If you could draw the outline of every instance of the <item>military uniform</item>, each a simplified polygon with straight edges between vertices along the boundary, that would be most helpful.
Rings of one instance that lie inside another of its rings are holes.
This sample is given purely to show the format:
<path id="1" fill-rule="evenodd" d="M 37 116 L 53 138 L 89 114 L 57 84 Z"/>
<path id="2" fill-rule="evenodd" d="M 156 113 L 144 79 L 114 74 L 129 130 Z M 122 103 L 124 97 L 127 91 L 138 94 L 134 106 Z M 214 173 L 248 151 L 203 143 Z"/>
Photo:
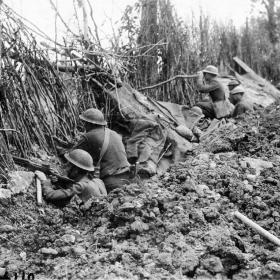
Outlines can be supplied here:
<path id="1" fill-rule="evenodd" d="M 203 81 L 203 77 L 200 72 L 197 79 L 198 90 L 203 93 L 209 93 L 212 102 L 201 102 L 196 105 L 201 108 L 203 113 L 206 117 L 215 118 L 219 119 L 230 116 L 233 110 L 233 106 L 226 97 L 226 90 L 223 84 L 217 79 L 218 74 L 218 68 L 212 65 L 208 65 L 204 70 L 202 70 L 203 75 L 207 75 L 206 80 L 207 82 L 204 86 Z"/>
<path id="2" fill-rule="evenodd" d="M 235 117 L 239 115 L 246 113 L 244 112 L 253 111 L 254 109 L 253 104 L 247 100 L 243 98 L 235 105 L 235 106 L 232 116 Z"/>
<path id="3" fill-rule="evenodd" d="M 113 189 L 124 185 L 125 184 L 129 183 L 129 175 L 130 165 L 128 161 L 124 146 L 122 142 L 121 136 L 114 131 L 107 128 L 109 131 L 109 142 L 108 147 L 100 162 L 100 177 L 103 181 L 105 185 L 108 192 L 112 191 Z M 105 129 L 104 125 L 91 130 L 84 135 L 81 140 L 77 146 L 77 148 L 82 149 L 88 152 L 92 157 L 95 165 L 98 163 L 104 140 L 105 134 Z"/>
<path id="4" fill-rule="evenodd" d="M 56 205 L 62 207 L 69 203 L 72 197 L 76 194 L 81 199 L 83 203 L 87 202 L 90 198 L 95 197 L 106 196 L 107 192 L 103 182 L 99 179 L 91 179 L 86 175 L 75 183 L 65 189 L 53 189 L 53 188 L 49 180 L 42 182 L 42 189 L 44 197 L 47 201 L 51 202 Z"/>
<path id="5" fill-rule="evenodd" d="M 225 89 L 225 88 L 221 82 L 215 77 L 210 81 L 207 84 L 203 85 L 202 83 L 198 83 L 198 90 L 203 93 L 209 93 L 211 100 L 212 101 L 206 102 L 200 102 L 196 105 L 201 108 L 203 113 L 206 117 L 213 118 L 218 118 L 230 115 L 230 111 L 234 108 L 230 108 L 230 103 L 226 100 Z"/>
<path id="6" fill-rule="evenodd" d="M 212 101 L 214 102 L 221 101 L 226 99 L 225 93 L 225 89 L 222 83 L 215 77 L 211 81 L 204 85 L 200 83 L 198 85 L 198 90 L 203 93 L 209 93 L 210 96 Z"/>

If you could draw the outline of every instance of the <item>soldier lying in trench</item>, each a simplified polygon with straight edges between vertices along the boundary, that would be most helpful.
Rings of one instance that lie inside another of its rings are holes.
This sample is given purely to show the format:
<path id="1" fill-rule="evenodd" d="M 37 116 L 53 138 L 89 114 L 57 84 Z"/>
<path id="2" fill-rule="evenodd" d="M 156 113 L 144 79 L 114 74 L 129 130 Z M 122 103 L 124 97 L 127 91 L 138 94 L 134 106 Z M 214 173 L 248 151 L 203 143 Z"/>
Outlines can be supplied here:
<path id="1" fill-rule="evenodd" d="M 35 173 L 42 182 L 42 190 L 44 198 L 57 206 L 62 207 L 69 203 L 72 197 L 76 195 L 81 199 L 83 203 L 86 203 L 90 198 L 95 197 L 106 196 L 107 192 L 103 181 L 97 178 L 91 178 L 90 172 L 94 172 L 93 160 L 89 153 L 80 149 L 76 149 L 64 155 L 68 162 L 68 177 L 76 182 L 71 184 L 66 188 L 62 189 L 54 189 L 52 186 L 51 181 L 47 179 L 46 175 L 40 171 L 36 171 Z"/>

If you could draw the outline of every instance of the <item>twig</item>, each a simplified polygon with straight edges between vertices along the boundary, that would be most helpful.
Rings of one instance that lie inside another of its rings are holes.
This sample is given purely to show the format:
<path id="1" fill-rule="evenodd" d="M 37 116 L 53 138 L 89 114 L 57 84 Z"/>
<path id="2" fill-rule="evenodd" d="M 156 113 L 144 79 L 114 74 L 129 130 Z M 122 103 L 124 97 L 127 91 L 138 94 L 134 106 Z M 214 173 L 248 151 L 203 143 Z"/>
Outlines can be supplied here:
<path id="1" fill-rule="evenodd" d="M 58 16 L 56 12 L 55 17 L 55 50 L 57 50 L 57 15 Z M 58 60 L 58 58 L 57 51 L 55 53 L 56 64 Z M 56 7 L 57 5 L 57 0 L 56 1 Z"/>
<path id="2" fill-rule="evenodd" d="M 166 148 L 159 157 L 158 162 L 157 160 L 157 165 L 166 153 L 172 144 L 173 143 L 169 143 L 167 147 Z"/>
<path id="3" fill-rule="evenodd" d="M 167 80 L 157 84 L 151 86 L 145 87 L 138 89 L 138 91 L 143 91 L 148 89 L 152 89 L 163 85 L 172 81 L 176 79 L 183 78 L 183 79 L 190 78 L 195 78 L 199 75 L 196 74 L 192 74 L 194 75 L 177 75 Z"/>
<path id="4" fill-rule="evenodd" d="M 97 24 L 96 23 L 93 16 L 93 11 L 92 6 L 89 0 L 87 0 L 90 10 L 90 14 L 92 21 L 94 25 L 94 30 L 97 42 L 100 48 L 101 48 L 101 43 L 99 37 Z"/>
<path id="5" fill-rule="evenodd" d="M 88 43 L 88 39 L 89 41 L 88 34 L 88 22 L 86 10 L 85 5 L 85 1 L 83 0 L 81 0 L 82 9 L 83 13 L 83 23 L 84 31 L 83 33 L 84 39 L 86 43 L 87 45 Z"/>
<path id="6" fill-rule="evenodd" d="M 3 4 L 5 7 L 7 9 L 12 13 L 17 16 L 17 17 L 22 19 L 30 24 L 38 30 L 39 31 L 34 30 L 33 28 L 25 26 L 27 28 L 39 36 L 44 38 L 48 40 L 49 41 L 54 42 L 54 40 L 53 40 L 45 33 L 34 24 L 30 21 L 16 12 L 6 4 L 3 3 Z"/>
<path id="7" fill-rule="evenodd" d="M 0 17 L 0 82 L 2 82 L 2 21 Z M 0 7 L 2 3 L 3 2 L 0 2 Z"/>
<path id="8" fill-rule="evenodd" d="M 278 246 L 280 246 L 280 239 L 263 228 L 245 216 L 239 212 L 237 211 L 236 210 L 233 214 L 235 217 L 239 219 L 248 226 L 257 232 L 257 233 L 266 238 Z"/>
<path id="9" fill-rule="evenodd" d="M 15 132 L 21 134 L 20 132 L 14 129 L 0 129 L 0 131 L 10 131 Z"/>
<path id="10" fill-rule="evenodd" d="M 65 22 L 62 17 L 58 11 L 56 6 L 55 5 L 52 0 L 49 0 L 58 17 L 59 17 L 61 21 L 67 30 L 68 31 L 73 35 L 76 37 L 78 37 L 78 35 L 73 32 L 68 26 Z"/>

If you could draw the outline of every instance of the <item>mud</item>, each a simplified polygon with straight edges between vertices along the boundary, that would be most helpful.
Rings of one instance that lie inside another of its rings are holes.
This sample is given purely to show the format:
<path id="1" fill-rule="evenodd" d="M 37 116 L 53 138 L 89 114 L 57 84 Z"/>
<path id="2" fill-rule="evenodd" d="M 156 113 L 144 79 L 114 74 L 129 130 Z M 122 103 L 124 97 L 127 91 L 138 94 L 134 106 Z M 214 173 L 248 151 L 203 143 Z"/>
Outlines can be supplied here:
<path id="1" fill-rule="evenodd" d="M 263 112 L 258 112 L 246 119 L 240 119 L 230 128 L 231 133 L 220 130 L 220 136 L 210 143 L 209 139 L 202 142 L 186 162 L 174 165 L 163 175 L 116 190 L 105 199 L 92 201 L 80 208 L 78 199 L 73 199 L 70 205 L 63 209 L 59 209 L 48 204 L 38 207 L 35 200 L 35 186 L 31 185 L 25 194 L 18 194 L 0 200 L 1 221 L 0 234 L 1 249 L 0 266 L 11 274 L 22 271 L 35 274 L 35 279 L 201 279 L 280 279 L 280 249 L 245 226 L 232 215 L 233 211 L 238 210 L 277 236 L 280 236 L 280 201 L 279 180 L 280 172 L 279 149 L 276 143 L 279 136 L 278 129 L 280 118 L 280 111 L 275 107 Z M 258 170 L 244 163 L 245 156 L 272 162 L 272 168 L 265 167 Z M 227 150 L 211 149 L 215 147 L 224 147 L 226 142 Z M 214 146 L 218 139 L 219 145 Z"/>

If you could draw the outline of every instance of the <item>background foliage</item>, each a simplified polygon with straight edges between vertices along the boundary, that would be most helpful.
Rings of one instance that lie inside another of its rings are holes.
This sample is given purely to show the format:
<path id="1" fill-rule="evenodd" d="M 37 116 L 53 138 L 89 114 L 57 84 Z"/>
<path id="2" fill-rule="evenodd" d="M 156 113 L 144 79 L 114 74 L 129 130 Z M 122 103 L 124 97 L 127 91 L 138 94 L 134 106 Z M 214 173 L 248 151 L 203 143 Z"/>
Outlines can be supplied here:
<path id="1" fill-rule="evenodd" d="M 194 73 L 209 64 L 219 65 L 221 72 L 226 74 L 232 65 L 232 57 L 238 56 L 259 74 L 275 84 L 279 83 L 280 65 L 279 32 L 280 10 L 279 0 L 251 0 L 262 8 L 257 16 L 248 18 L 246 24 L 237 29 L 232 22 L 222 23 L 216 21 L 201 11 L 198 18 L 192 17 L 187 23 L 178 18 L 169 0 L 141 0 L 134 6 L 128 6 L 122 18 L 122 26 L 119 31 L 119 36 L 124 39 L 118 40 L 120 54 L 130 57 L 126 61 L 128 70 L 122 78 L 128 80 L 137 89 L 164 81 L 175 75 Z M 160 87 L 144 92 L 161 100 L 168 100 L 192 105 L 194 101 L 193 89 L 193 80 L 179 79 Z"/>

